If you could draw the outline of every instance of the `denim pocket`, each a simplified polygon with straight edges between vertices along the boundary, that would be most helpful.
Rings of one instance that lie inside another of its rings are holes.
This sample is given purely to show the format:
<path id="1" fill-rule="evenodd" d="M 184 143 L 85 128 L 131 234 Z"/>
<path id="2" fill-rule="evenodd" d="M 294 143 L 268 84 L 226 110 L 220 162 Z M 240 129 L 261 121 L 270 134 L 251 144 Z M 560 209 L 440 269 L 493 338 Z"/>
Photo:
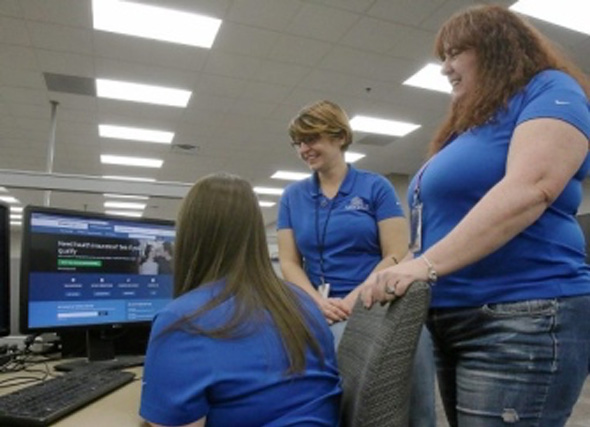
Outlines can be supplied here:
<path id="1" fill-rule="evenodd" d="M 493 303 L 482 305 L 482 312 L 486 315 L 497 318 L 520 317 L 556 315 L 558 303 L 557 299 L 536 299 L 534 300 L 529 300 L 514 302 Z"/>

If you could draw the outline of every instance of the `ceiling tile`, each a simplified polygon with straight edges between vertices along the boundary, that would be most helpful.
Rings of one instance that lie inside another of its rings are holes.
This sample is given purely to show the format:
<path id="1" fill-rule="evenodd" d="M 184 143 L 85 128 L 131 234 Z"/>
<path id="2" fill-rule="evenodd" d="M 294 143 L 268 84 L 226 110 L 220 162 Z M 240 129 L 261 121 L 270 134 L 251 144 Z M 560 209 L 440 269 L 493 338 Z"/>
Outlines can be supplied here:
<path id="1" fill-rule="evenodd" d="M 39 22 L 27 21 L 26 26 L 29 31 L 31 42 L 36 48 L 53 50 L 60 52 L 66 52 L 82 54 L 87 54 L 92 51 L 92 39 L 93 31 L 89 29 L 85 29 L 51 24 L 47 24 Z"/>
<path id="2" fill-rule="evenodd" d="M 4 16 L 0 16 L 0 39 L 4 44 L 8 44 L 30 46 L 31 44 L 31 40 L 24 20 L 11 18 Z"/>
<path id="3" fill-rule="evenodd" d="M 359 16 L 353 13 L 338 9 L 307 3 L 301 8 L 286 28 L 286 32 L 323 41 L 332 42 L 336 42 L 341 39 L 346 32 L 358 21 Z"/>

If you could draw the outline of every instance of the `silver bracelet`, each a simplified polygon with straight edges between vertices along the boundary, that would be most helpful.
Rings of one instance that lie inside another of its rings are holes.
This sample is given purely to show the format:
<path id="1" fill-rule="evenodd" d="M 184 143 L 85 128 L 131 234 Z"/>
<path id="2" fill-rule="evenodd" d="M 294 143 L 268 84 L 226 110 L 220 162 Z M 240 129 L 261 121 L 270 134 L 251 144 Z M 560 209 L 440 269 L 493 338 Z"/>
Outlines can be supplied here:
<path id="1" fill-rule="evenodd" d="M 420 257 L 424 262 L 427 266 L 428 270 L 428 282 L 431 284 L 435 284 L 438 279 L 438 274 L 430 260 L 423 254 Z"/>

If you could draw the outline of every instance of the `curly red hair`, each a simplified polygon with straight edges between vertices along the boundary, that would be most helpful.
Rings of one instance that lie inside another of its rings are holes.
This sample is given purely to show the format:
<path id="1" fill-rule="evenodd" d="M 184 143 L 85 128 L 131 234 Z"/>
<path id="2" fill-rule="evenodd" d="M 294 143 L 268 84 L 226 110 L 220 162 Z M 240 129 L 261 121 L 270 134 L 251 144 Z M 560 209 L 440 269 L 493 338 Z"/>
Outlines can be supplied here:
<path id="1" fill-rule="evenodd" d="M 443 24 L 435 40 L 435 52 L 442 61 L 451 49 L 460 51 L 473 48 L 477 59 L 477 73 L 478 85 L 474 90 L 452 103 L 448 115 L 429 145 L 429 157 L 440 151 L 450 137 L 484 123 L 493 117 L 498 110 L 506 107 L 510 98 L 526 86 L 533 76 L 546 69 L 555 69 L 564 71 L 577 80 L 589 97 L 590 87 L 586 76 L 574 63 L 559 52 L 555 45 L 537 30 L 514 13 L 501 6 L 476 6 L 464 10 L 455 14 Z"/>

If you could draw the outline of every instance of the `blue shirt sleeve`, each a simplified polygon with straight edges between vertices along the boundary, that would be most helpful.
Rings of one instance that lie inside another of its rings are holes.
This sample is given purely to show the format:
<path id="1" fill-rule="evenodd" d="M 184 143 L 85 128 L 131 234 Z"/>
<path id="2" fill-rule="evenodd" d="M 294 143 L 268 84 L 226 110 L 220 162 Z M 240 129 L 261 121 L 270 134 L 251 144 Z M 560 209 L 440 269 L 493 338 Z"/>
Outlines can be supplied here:
<path id="1" fill-rule="evenodd" d="M 374 192 L 375 212 L 376 221 L 379 222 L 385 219 L 396 217 L 404 217 L 404 213 L 394 188 L 390 181 L 379 175 L 377 175 Z"/>
<path id="2" fill-rule="evenodd" d="M 277 221 L 277 230 L 284 229 L 289 229 L 293 228 L 291 220 L 291 213 L 289 201 L 289 192 L 287 188 L 283 194 L 279 202 Z"/>
<path id="3" fill-rule="evenodd" d="M 206 415 L 209 411 L 209 405 L 206 395 L 207 387 L 213 383 L 213 371 L 208 357 L 207 338 L 177 330 L 163 332 L 172 324 L 178 320 L 178 316 L 167 312 L 162 312 L 155 317 L 147 351 L 143 377 L 140 415 L 149 422 L 167 425 L 182 425 L 197 421 Z M 170 356 L 170 348 L 176 349 L 174 357 Z"/>
<path id="4" fill-rule="evenodd" d="M 582 89 L 574 79 L 561 71 L 550 70 L 541 73 L 535 77 L 527 87 L 523 106 L 517 120 L 517 125 L 529 120 L 539 118 L 553 118 L 562 120 L 574 126 L 590 139 L 590 114 L 588 101 Z"/>

